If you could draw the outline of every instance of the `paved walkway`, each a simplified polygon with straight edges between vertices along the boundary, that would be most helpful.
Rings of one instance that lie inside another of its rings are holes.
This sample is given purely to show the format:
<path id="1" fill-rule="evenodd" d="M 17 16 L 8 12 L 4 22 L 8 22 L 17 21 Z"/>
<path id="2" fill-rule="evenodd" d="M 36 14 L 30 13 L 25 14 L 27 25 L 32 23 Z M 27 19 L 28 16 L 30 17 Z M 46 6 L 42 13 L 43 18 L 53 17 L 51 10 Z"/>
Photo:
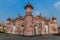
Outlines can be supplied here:
<path id="1" fill-rule="evenodd" d="M 28 37 L 21 36 L 11 35 L 7 35 L 4 34 L 0 35 L 0 40 L 60 40 L 60 36 L 52 36 L 52 35 L 40 36 Z"/>

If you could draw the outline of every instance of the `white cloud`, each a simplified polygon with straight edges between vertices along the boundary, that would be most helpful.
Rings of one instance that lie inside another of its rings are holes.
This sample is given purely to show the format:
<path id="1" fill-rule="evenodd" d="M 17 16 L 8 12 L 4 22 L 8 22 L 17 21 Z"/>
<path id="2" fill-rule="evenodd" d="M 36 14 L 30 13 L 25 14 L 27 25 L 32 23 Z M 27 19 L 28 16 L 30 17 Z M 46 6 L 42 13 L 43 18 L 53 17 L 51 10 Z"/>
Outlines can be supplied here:
<path id="1" fill-rule="evenodd" d="M 57 8 L 60 9 L 60 2 L 57 2 L 53 5 Z"/>
<path id="2" fill-rule="evenodd" d="M 35 16 L 40 15 L 41 11 L 34 11 L 32 14 Z"/>
<path id="3" fill-rule="evenodd" d="M 51 15 L 47 13 L 50 13 L 46 10 L 43 11 L 33 11 L 32 15 L 33 14 L 35 16 L 40 15 L 41 12 L 41 16 L 46 16 Z"/>

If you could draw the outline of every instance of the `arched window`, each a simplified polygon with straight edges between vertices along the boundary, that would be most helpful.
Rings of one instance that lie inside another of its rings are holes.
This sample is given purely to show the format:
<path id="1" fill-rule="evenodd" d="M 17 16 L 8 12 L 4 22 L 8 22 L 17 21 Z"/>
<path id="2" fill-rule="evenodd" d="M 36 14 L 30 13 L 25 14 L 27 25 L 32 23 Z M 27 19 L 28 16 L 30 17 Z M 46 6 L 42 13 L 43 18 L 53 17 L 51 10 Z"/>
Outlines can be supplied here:
<path id="1" fill-rule="evenodd" d="M 35 33 L 35 35 L 39 35 L 39 29 L 38 31 L 39 27 L 37 24 L 34 26 L 35 31 L 34 29 Z"/>
<path id="2" fill-rule="evenodd" d="M 42 24 L 40 22 L 39 24 L 39 28 L 42 28 Z"/>

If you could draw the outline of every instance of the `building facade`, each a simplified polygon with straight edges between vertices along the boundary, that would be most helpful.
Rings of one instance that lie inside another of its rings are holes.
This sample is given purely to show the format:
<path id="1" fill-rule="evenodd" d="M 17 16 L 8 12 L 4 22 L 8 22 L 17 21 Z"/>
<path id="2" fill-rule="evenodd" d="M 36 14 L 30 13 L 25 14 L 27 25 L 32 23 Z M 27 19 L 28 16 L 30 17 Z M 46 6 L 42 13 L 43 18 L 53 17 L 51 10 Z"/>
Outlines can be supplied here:
<path id="1" fill-rule="evenodd" d="M 4 31 L 4 23 L 2 22 L 0 22 L 0 33 L 3 33 Z"/>
<path id="2" fill-rule="evenodd" d="M 26 12 L 26 15 L 23 17 L 19 15 L 18 17 L 12 20 L 13 19 L 9 18 L 7 19 L 6 28 L 5 32 L 8 33 L 13 34 L 17 34 L 26 36 L 30 36 L 39 35 L 52 34 L 57 34 L 58 32 L 58 27 L 56 21 L 56 17 L 52 17 L 52 19 L 51 20 L 40 15 L 41 16 L 33 16 L 32 14 L 32 10 L 33 8 L 31 4 L 29 2 L 24 8 Z"/>

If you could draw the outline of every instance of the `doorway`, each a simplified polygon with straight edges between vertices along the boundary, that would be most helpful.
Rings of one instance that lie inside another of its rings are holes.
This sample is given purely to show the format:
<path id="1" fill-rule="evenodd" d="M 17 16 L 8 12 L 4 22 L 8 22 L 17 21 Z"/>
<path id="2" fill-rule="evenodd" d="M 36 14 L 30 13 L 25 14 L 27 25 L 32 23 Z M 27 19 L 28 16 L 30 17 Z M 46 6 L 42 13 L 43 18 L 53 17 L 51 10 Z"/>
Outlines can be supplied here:
<path id="1" fill-rule="evenodd" d="M 38 31 L 39 27 L 40 26 L 36 25 L 34 27 L 35 35 L 39 35 L 39 29 Z"/>

